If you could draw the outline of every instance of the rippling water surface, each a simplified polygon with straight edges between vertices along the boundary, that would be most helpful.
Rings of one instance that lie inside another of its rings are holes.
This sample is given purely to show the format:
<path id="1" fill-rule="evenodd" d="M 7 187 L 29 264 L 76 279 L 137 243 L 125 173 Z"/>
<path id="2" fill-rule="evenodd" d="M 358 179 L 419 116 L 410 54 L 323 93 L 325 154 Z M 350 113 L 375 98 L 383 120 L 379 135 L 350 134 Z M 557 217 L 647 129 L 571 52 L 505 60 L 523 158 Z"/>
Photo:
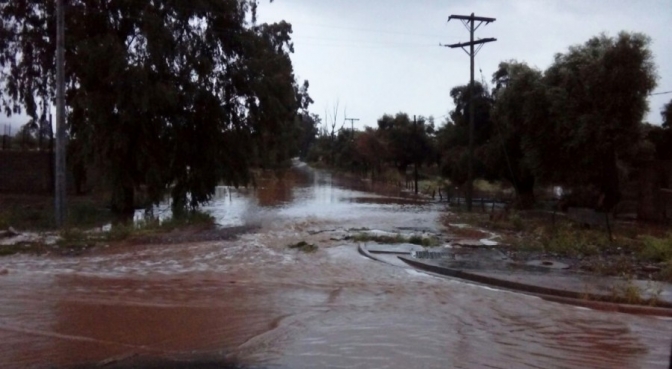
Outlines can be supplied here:
<path id="1" fill-rule="evenodd" d="M 233 362 L 253 368 L 667 368 L 672 332 L 672 322 L 658 318 L 599 312 L 548 302 L 532 297 L 437 277 L 368 260 L 358 254 L 353 242 L 332 240 L 334 232 L 319 232 L 363 227 L 392 231 L 404 226 L 440 230 L 438 219 L 443 206 L 391 196 L 302 166 L 281 181 L 272 181 L 255 190 L 218 189 L 218 198 L 207 207 L 222 226 L 257 225 L 256 229 L 233 241 L 101 248 L 82 257 L 38 257 L 19 255 L 0 259 L 0 269 L 10 270 L 8 275 L 0 276 L 0 367 L 17 368 L 30 367 L 45 368 L 108 363 L 128 367 L 153 360 Z M 316 253 L 306 254 L 287 249 L 288 244 L 303 240 L 320 245 Z"/>

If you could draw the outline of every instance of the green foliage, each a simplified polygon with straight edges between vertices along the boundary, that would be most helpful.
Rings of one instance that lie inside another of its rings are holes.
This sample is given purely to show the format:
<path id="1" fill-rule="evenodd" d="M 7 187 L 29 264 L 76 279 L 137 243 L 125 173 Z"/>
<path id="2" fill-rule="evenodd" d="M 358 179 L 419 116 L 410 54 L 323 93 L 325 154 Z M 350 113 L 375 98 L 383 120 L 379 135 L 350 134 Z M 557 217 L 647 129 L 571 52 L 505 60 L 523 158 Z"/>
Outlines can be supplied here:
<path id="1" fill-rule="evenodd" d="M 666 261 L 664 266 L 660 273 L 659 272 L 659 277 L 663 280 L 669 283 L 672 283 L 672 259 L 670 259 Z"/>
<path id="2" fill-rule="evenodd" d="M 491 116 L 490 141 L 484 143 L 480 150 L 486 169 L 486 175 L 510 181 L 516 189 L 523 207 L 532 206 L 534 185 L 538 181 L 591 188 L 602 197 L 601 208 L 608 211 L 620 200 L 621 167 L 641 159 L 646 148 L 642 146 L 642 119 L 647 108 L 647 97 L 656 85 L 655 67 L 649 47 L 650 39 L 642 34 L 621 32 L 615 39 L 604 35 L 590 39 L 584 44 L 571 47 L 567 52 L 556 54 L 554 63 L 543 73 L 517 61 L 502 62 L 493 76 L 494 90 L 494 105 Z M 454 127 L 445 130 L 454 137 L 463 137 L 464 133 L 459 131 L 459 122 L 465 119 L 457 99 L 457 108 L 453 114 Z M 463 154 L 455 149 L 460 141 L 454 138 L 443 154 L 458 163 Z M 660 153 L 668 140 L 657 134 L 652 141 Z M 464 86 L 454 96 L 460 97 Z M 457 177 L 453 168 L 448 174 Z M 476 142 L 484 137 L 476 135 Z"/>
<path id="3" fill-rule="evenodd" d="M 105 234 L 106 240 L 111 241 L 122 241 L 127 239 L 132 236 L 133 233 L 138 225 L 119 223 L 112 225 L 111 229 Z M 139 229 L 143 229 L 146 227 L 140 226 Z"/>
<path id="4" fill-rule="evenodd" d="M 191 210 L 179 216 L 169 218 L 160 222 L 159 228 L 167 231 L 188 226 L 198 226 L 208 228 L 215 226 L 215 218 L 211 214 L 197 210 Z"/>
<path id="5" fill-rule="evenodd" d="M 378 131 L 383 142 L 386 142 L 389 159 L 397 168 L 403 171 L 411 164 L 421 165 L 426 162 L 430 161 L 433 157 L 433 146 L 431 142 L 431 135 L 434 129 L 430 120 L 421 116 L 412 120 L 407 113 L 398 113 L 394 117 L 386 114 L 378 120 Z"/>
<path id="6" fill-rule="evenodd" d="M 216 185 L 222 182 L 238 185 L 248 181 L 248 167 L 253 164 L 274 164 L 284 162 L 297 152 L 300 122 L 298 112 L 304 112 L 312 101 L 307 93 L 308 83 L 298 86 L 295 82 L 289 54 L 294 51 L 290 36 L 293 28 L 288 23 L 256 24 L 257 0 L 154 1 L 146 0 L 122 2 L 72 0 L 68 2 L 66 25 L 68 35 L 65 53 L 68 119 L 68 133 L 72 142 L 77 142 L 75 157 L 92 159 L 111 185 L 113 210 L 132 214 L 136 190 L 142 188 L 152 203 L 162 201 L 167 192 L 171 193 L 175 212 L 192 208 L 210 199 Z M 2 3 L 0 7 L 1 31 L 5 35 L 0 46 L 0 76 L 5 82 L 0 98 L 7 115 L 24 111 L 35 119 L 54 97 L 55 0 L 37 2 L 21 0 Z"/>
<path id="7" fill-rule="evenodd" d="M 644 302 L 643 291 L 640 287 L 635 284 L 632 276 L 627 275 L 623 277 L 625 280 L 623 283 L 612 286 L 612 297 L 618 300 L 624 301 L 625 303 L 632 304 L 640 304 Z"/>
<path id="8" fill-rule="evenodd" d="M 15 136 L 13 140 L 13 145 L 21 150 L 32 150 L 38 148 L 39 144 L 43 142 L 47 142 L 48 138 L 44 136 L 44 132 L 40 138 L 40 130 L 38 125 L 35 120 L 31 119 L 19 129 Z"/>
<path id="9" fill-rule="evenodd" d="M 573 185 L 594 185 L 605 197 L 603 205 L 606 210 L 612 208 L 620 197 L 617 160 L 624 157 L 639 142 L 642 118 L 647 109 L 647 96 L 656 86 L 655 68 L 649 47 L 650 39 L 642 34 L 621 32 L 615 39 L 602 35 L 591 39 L 584 44 L 572 47 L 565 53 L 556 55 L 554 63 L 546 72 L 544 77 L 549 105 L 550 126 L 537 126 L 535 133 L 536 140 L 544 144 L 534 148 L 534 168 L 546 180 Z"/>
<path id="10" fill-rule="evenodd" d="M 666 262 L 672 260 L 672 234 L 665 238 L 660 238 L 647 235 L 643 237 L 644 246 L 639 255 L 646 260 L 654 262 Z"/>
<path id="11" fill-rule="evenodd" d="M 639 159 L 642 161 L 657 159 L 655 160 L 672 160 L 672 125 L 657 126 L 646 124 L 643 127 L 643 134 L 646 140 L 642 143 L 638 151 Z"/>
<path id="12" fill-rule="evenodd" d="M 468 170 L 468 156 L 470 105 L 470 89 L 468 84 L 452 88 L 450 93 L 456 108 L 450 112 L 450 118 L 436 133 L 437 148 L 439 153 L 442 175 L 446 177 L 459 186 L 466 182 Z M 491 111 L 493 102 L 492 97 L 485 84 L 474 82 L 474 146 L 478 148 L 490 140 L 492 135 Z M 474 161 L 474 177 L 483 177 L 488 176 L 483 162 L 484 158 L 483 151 L 476 149 Z"/>
<path id="13" fill-rule="evenodd" d="M 366 233 L 361 233 L 352 237 L 355 242 L 373 242 L 389 244 L 395 244 L 407 242 L 409 241 L 400 234 L 397 234 L 394 236 L 374 235 Z"/>
<path id="14" fill-rule="evenodd" d="M 356 242 L 375 242 L 383 244 L 390 244 L 409 243 L 427 247 L 433 247 L 438 246 L 439 242 L 437 239 L 430 237 L 423 237 L 419 235 L 411 235 L 410 237 L 406 237 L 401 234 L 397 234 L 393 236 L 381 235 L 376 235 L 365 233 L 358 233 L 352 239 Z"/>
<path id="15" fill-rule="evenodd" d="M 435 162 L 436 153 L 433 138 L 434 131 L 433 118 L 417 117 L 414 123 L 406 113 L 399 113 L 394 116 L 385 114 L 378 121 L 377 129 L 368 127 L 363 131 L 342 127 L 336 131 L 336 124 L 337 114 L 334 112 L 331 123 L 331 130 L 327 127 L 321 131 L 313 146 L 309 151 L 308 160 L 312 162 L 322 162 L 336 168 L 373 173 L 380 177 L 384 176 L 384 166 L 396 168 L 405 177 L 407 167 L 414 164 L 418 166 Z"/>
<path id="16" fill-rule="evenodd" d="M 536 177 L 532 166 L 534 150 L 542 143 L 537 141 L 534 134 L 536 127 L 548 123 L 547 103 L 545 95 L 545 87 L 542 82 L 542 73 L 522 63 L 516 61 L 501 62 L 498 69 L 493 76 L 493 82 L 496 86 L 495 91 L 495 103 L 492 111 L 493 129 L 493 138 L 484 148 L 486 165 L 492 178 L 504 178 L 514 185 L 519 199 L 518 206 L 525 208 L 532 206 L 534 199 L 534 186 Z"/>
<path id="17" fill-rule="evenodd" d="M 364 166 L 368 168 L 373 172 L 377 172 L 378 176 L 382 176 L 382 165 L 389 160 L 390 156 L 389 150 L 390 148 L 379 130 L 374 130 L 373 128 L 367 127 L 364 132 L 357 135 L 355 141 L 355 149 L 358 157 L 362 162 Z"/>
<path id="18" fill-rule="evenodd" d="M 663 123 L 662 126 L 666 128 L 672 128 L 672 100 L 669 101 L 664 107 L 661 113 L 663 119 Z"/>
<path id="19" fill-rule="evenodd" d="M 68 206 L 68 211 L 66 223 L 72 226 L 82 228 L 99 226 L 111 221 L 114 217 L 109 210 L 93 203 L 85 202 L 76 202 L 78 203 L 73 203 Z"/>
<path id="20" fill-rule="evenodd" d="M 438 246 L 438 240 L 436 240 L 432 238 L 424 237 L 418 235 L 414 235 L 410 237 L 409 237 L 407 242 L 409 243 L 418 245 L 426 247 L 434 247 Z"/>
<path id="21" fill-rule="evenodd" d="M 523 220 L 521 216 L 519 214 L 515 213 L 510 216 L 510 220 L 512 225 L 516 231 L 522 231 L 525 229 L 525 225 Z"/>

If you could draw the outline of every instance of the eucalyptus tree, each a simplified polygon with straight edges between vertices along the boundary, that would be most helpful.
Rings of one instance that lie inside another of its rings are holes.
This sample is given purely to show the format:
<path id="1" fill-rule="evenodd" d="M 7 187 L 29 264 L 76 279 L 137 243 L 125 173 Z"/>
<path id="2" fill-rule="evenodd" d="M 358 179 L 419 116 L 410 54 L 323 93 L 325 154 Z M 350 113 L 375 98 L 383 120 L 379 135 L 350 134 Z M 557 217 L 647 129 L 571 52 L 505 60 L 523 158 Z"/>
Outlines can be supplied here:
<path id="1" fill-rule="evenodd" d="M 472 103 L 470 100 L 469 85 L 462 85 L 452 88 L 450 92 L 455 107 L 450 113 L 443 126 L 439 128 L 436 134 L 437 146 L 441 159 L 441 173 L 460 187 L 467 179 L 468 158 L 467 151 L 469 137 L 468 133 L 469 125 L 470 104 L 474 103 L 474 144 L 475 148 L 474 167 L 474 174 L 475 178 L 487 176 L 484 163 L 483 146 L 491 139 L 492 129 L 491 113 L 493 102 L 492 97 L 485 84 L 474 82 L 474 98 Z"/>
<path id="2" fill-rule="evenodd" d="M 549 123 L 534 125 L 534 137 L 537 143 L 531 162 L 538 174 L 549 181 L 580 186 L 591 186 L 600 192 L 603 198 L 600 205 L 605 211 L 610 209 L 620 200 L 619 163 L 640 140 L 643 118 L 648 108 L 647 98 L 656 86 L 656 73 L 652 54 L 649 48 L 650 39 L 643 34 L 622 32 L 614 38 L 603 35 L 591 38 L 585 44 L 570 47 L 567 52 L 556 55 L 553 63 L 545 73 L 544 79 L 549 107 Z"/>
<path id="3" fill-rule="evenodd" d="M 547 145 L 557 144 L 557 142 L 544 142 L 539 140 L 535 133 L 552 123 L 548 118 L 548 105 L 542 72 L 530 67 L 523 63 L 512 60 L 500 63 L 498 70 L 493 74 L 494 92 L 494 105 L 491 113 L 491 117 L 493 126 L 491 139 L 486 149 L 485 161 L 491 176 L 506 179 L 514 185 L 518 198 L 518 206 L 524 208 L 532 206 L 534 202 L 534 189 L 536 178 L 534 171 L 535 154 L 539 150 L 549 149 Z"/>
<path id="4" fill-rule="evenodd" d="M 295 124 L 298 110 L 308 104 L 307 83 L 302 90 L 295 82 L 289 55 L 293 50 L 291 39 L 292 28 L 288 23 L 256 24 L 257 0 L 66 0 L 66 96 L 68 133 L 71 140 L 79 141 L 78 153 L 97 165 L 111 188 L 113 209 L 119 212 L 132 212 L 135 192 L 142 187 L 152 202 L 157 202 L 170 192 L 175 211 L 195 207 L 209 199 L 218 183 L 243 184 L 247 179 L 253 146 L 277 148 L 281 143 L 268 141 L 288 126 Z M 5 0 L 0 3 L 0 77 L 3 84 L 0 97 L 6 114 L 26 113 L 34 118 L 45 112 L 54 97 L 55 61 L 55 0 Z"/>

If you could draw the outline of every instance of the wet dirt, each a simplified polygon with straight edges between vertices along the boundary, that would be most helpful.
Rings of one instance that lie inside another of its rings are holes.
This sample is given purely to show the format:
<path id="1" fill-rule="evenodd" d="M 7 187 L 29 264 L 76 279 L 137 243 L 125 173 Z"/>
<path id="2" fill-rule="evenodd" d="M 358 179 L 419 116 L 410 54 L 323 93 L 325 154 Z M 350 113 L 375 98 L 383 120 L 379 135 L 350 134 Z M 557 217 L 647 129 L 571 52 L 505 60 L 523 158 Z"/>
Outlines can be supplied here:
<path id="1" fill-rule="evenodd" d="M 356 244 L 340 236 L 351 228 L 398 232 L 406 229 L 441 230 L 439 218 L 444 205 L 406 198 L 388 191 L 379 194 L 370 184 L 341 180 L 327 173 L 302 166 L 283 178 L 249 190 L 219 189 L 217 199 L 207 207 L 223 227 L 253 227 L 234 238 L 204 242 L 114 246 L 76 257 L 16 255 L 0 259 L 0 269 L 9 271 L 0 277 L 0 367 L 15 368 L 91 367 L 108 364 L 112 367 L 127 367 L 155 361 L 199 364 L 205 361 L 233 363 L 252 368 L 310 368 L 333 367 L 388 368 L 650 368 L 668 365 L 672 322 L 664 319 L 593 311 L 458 281 L 430 276 L 411 269 L 375 262 L 358 254 Z M 301 241 L 319 246 L 316 252 L 305 253 L 287 247 Z"/>

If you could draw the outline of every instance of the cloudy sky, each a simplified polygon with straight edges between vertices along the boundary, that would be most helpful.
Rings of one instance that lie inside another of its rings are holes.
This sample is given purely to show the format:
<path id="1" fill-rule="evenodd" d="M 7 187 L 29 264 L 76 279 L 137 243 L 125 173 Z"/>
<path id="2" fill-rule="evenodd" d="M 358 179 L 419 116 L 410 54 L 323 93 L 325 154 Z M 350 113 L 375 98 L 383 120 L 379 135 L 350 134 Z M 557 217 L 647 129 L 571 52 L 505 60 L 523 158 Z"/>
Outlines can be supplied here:
<path id="1" fill-rule="evenodd" d="M 292 57 L 297 78 L 310 80 L 309 92 L 315 101 L 312 111 L 323 116 L 327 107 L 331 112 L 336 102 L 340 104 L 339 120 L 343 119 L 343 107 L 349 117 L 360 118 L 359 126 L 375 126 L 378 118 L 385 113 L 407 112 L 411 115 L 432 115 L 441 123 L 453 107 L 449 94 L 450 88 L 469 81 L 469 58 L 462 50 L 443 47 L 438 45 L 469 41 L 469 33 L 460 21 L 446 22 L 449 15 L 456 14 L 492 17 L 497 21 L 477 30 L 475 38 L 497 37 L 497 42 L 486 44 L 475 59 L 475 79 L 480 80 L 482 75 L 488 83 L 500 60 L 517 59 L 543 70 L 551 64 L 555 53 L 566 51 L 569 46 L 582 43 L 603 32 L 612 36 L 623 30 L 641 32 L 650 36 L 659 78 L 656 92 L 672 91 L 672 0 L 507 0 L 450 1 L 446 0 L 276 0 L 271 3 L 262 0 L 258 15 L 262 22 L 285 20 L 293 24 L 295 53 Z M 648 122 L 661 124 L 660 110 L 665 103 L 672 99 L 672 94 L 651 96 Z"/>
<path id="2" fill-rule="evenodd" d="M 310 110 L 324 117 L 325 109 L 332 111 L 337 102 L 340 106 L 339 121 L 344 117 L 343 108 L 347 109 L 348 117 L 359 118 L 358 126 L 375 126 L 378 118 L 386 113 L 406 112 L 412 115 L 434 116 L 439 124 L 453 107 L 448 91 L 455 86 L 469 82 L 469 58 L 462 50 L 443 47 L 438 45 L 468 41 L 468 32 L 460 21 L 446 22 L 450 14 L 476 15 L 497 18 L 495 22 L 480 28 L 476 34 L 477 38 L 497 37 L 497 42 L 486 44 L 475 59 L 476 79 L 489 81 L 499 62 L 504 60 L 517 59 L 543 70 L 549 66 L 555 53 L 566 51 L 569 46 L 582 43 L 603 31 L 614 37 L 620 30 L 642 32 L 652 37 L 652 48 L 659 75 L 657 92 L 672 91 L 672 0 L 484 0 L 468 1 L 432 0 L 276 0 L 271 3 L 261 0 L 259 15 L 261 23 L 285 20 L 293 24 L 295 53 L 292 57 L 297 78 L 310 80 L 309 91 L 315 102 Z M 662 106 L 672 99 L 672 93 L 650 97 L 650 111 L 645 120 L 660 125 Z M 26 122 L 27 118 L 1 116 L 0 124 L 12 122 L 15 127 Z"/>

